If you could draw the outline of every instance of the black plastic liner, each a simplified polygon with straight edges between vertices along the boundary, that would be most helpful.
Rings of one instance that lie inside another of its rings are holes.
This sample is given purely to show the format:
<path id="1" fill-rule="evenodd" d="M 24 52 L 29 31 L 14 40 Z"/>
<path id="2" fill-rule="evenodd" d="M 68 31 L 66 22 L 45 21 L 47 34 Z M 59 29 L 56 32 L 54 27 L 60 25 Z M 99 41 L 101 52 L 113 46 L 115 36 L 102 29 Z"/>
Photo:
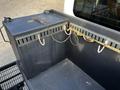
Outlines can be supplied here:
<path id="1" fill-rule="evenodd" d="M 120 56 L 119 54 L 110 50 L 106 48 L 105 49 L 102 53 L 98 54 L 97 51 L 97 49 L 99 45 L 95 43 L 90 43 L 85 41 L 81 38 L 78 39 L 80 39 L 79 42 L 80 43 L 79 46 L 74 46 L 70 44 L 72 43 L 68 42 L 67 47 L 68 45 L 67 52 L 67 56 L 78 66 L 89 75 L 100 84 L 104 87 L 107 89 L 105 90 L 120 90 L 120 84 L 119 86 L 120 80 L 120 64 L 119 60 Z"/>
<path id="2" fill-rule="evenodd" d="M 103 88 L 97 83 L 93 80 L 78 67 L 69 60 L 67 59 L 64 60 L 50 68 L 44 72 L 37 76 L 29 80 L 28 79 L 30 90 L 106 90 Z"/>

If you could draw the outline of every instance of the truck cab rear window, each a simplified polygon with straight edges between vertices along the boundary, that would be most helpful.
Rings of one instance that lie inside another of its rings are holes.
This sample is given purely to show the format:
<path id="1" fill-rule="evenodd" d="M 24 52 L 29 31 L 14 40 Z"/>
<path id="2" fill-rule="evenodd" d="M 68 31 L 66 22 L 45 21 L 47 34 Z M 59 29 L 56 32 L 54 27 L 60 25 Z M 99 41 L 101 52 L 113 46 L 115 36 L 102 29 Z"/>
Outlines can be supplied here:
<path id="1" fill-rule="evenodd" d="M 120 31 L 120 0 L 75 0 L 74 7 L 74 12 L 75 16 L 86 19 L 99 24 L 115 29 L 119 31 Z"/>

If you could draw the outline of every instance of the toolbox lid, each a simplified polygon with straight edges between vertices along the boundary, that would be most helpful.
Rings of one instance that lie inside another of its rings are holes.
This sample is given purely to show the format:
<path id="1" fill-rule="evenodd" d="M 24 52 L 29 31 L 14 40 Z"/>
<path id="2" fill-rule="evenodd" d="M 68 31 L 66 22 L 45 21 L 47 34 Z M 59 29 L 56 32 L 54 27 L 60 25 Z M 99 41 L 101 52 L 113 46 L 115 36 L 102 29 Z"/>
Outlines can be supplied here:
<path id="1" fill-rule="evenodd" d="M 34 31 L 34 32 L 38 30 L 40 30 L 53 25 L 65 22 L 66 20 L 67 22 L 67 18 L 64 17 L 59 15 L 60 14 L 57 14 L 53 12 L 49 12 L 45 13 L 45 12 L 43 13 L 34 15 L 22 17 L 13 19 L 9 22 L 7 22 L 3 21 L 3 23 L 6 28 L 10 33 L 12 36 L 16 36 L 21 34 L 25 34 L 26 32 L 30 32 Z"/>

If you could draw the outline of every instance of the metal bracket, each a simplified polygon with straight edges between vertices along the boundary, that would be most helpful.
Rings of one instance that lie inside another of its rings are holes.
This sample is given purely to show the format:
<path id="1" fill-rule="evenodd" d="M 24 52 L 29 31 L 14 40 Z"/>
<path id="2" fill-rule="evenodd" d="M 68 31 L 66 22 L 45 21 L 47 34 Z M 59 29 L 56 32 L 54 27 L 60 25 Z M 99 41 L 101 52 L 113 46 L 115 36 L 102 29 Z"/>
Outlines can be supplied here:
<path id="1" fill-rule="evenodd" d="M 0 32 L 2 37 L 5 43 L 6 42 L 11 42 L 6 40 L 2 31 L 3 25 L 0 29 Z"/>

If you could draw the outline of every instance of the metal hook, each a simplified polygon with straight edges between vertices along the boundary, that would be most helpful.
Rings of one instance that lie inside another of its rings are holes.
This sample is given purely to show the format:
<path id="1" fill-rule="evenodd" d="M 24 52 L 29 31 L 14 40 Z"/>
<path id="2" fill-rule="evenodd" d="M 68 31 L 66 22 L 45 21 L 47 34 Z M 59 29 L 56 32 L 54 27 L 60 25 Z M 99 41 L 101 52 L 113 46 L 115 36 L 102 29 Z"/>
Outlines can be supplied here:
<path id="1" fill-rule="evenodd" d="M 44 46 L 45 44 L 45 39 L 43 38 L 41 42 L 40 35 L 38 33 L 38 39 L 41 45 Z"/>
<path id="2" fill-rule="evenodd" d="M 89 37 L 83 36 L 83 39 L 88 42 L 94 42 L 94 39 L 93 39 Z"/>
<path id="3" fill-rule="evenodd" d="M 68 34 L 67 29 L 65 25 L 64 24 L 63 29 L 66 35 L 71 35 L 72 33 L 73 32 L 69 29 L 68 31 L 70 32 Z"/>
<path id="4" fill-rule="evenodd" d="M 102 48 L 101 49 L 101 45 L 99 45 L 97 51 L 98 53 L 102 53 L 102 52 L 105 48 L 105 47 L 109 42 L 110 41 L 105 41 L 105 42 Z"/>

